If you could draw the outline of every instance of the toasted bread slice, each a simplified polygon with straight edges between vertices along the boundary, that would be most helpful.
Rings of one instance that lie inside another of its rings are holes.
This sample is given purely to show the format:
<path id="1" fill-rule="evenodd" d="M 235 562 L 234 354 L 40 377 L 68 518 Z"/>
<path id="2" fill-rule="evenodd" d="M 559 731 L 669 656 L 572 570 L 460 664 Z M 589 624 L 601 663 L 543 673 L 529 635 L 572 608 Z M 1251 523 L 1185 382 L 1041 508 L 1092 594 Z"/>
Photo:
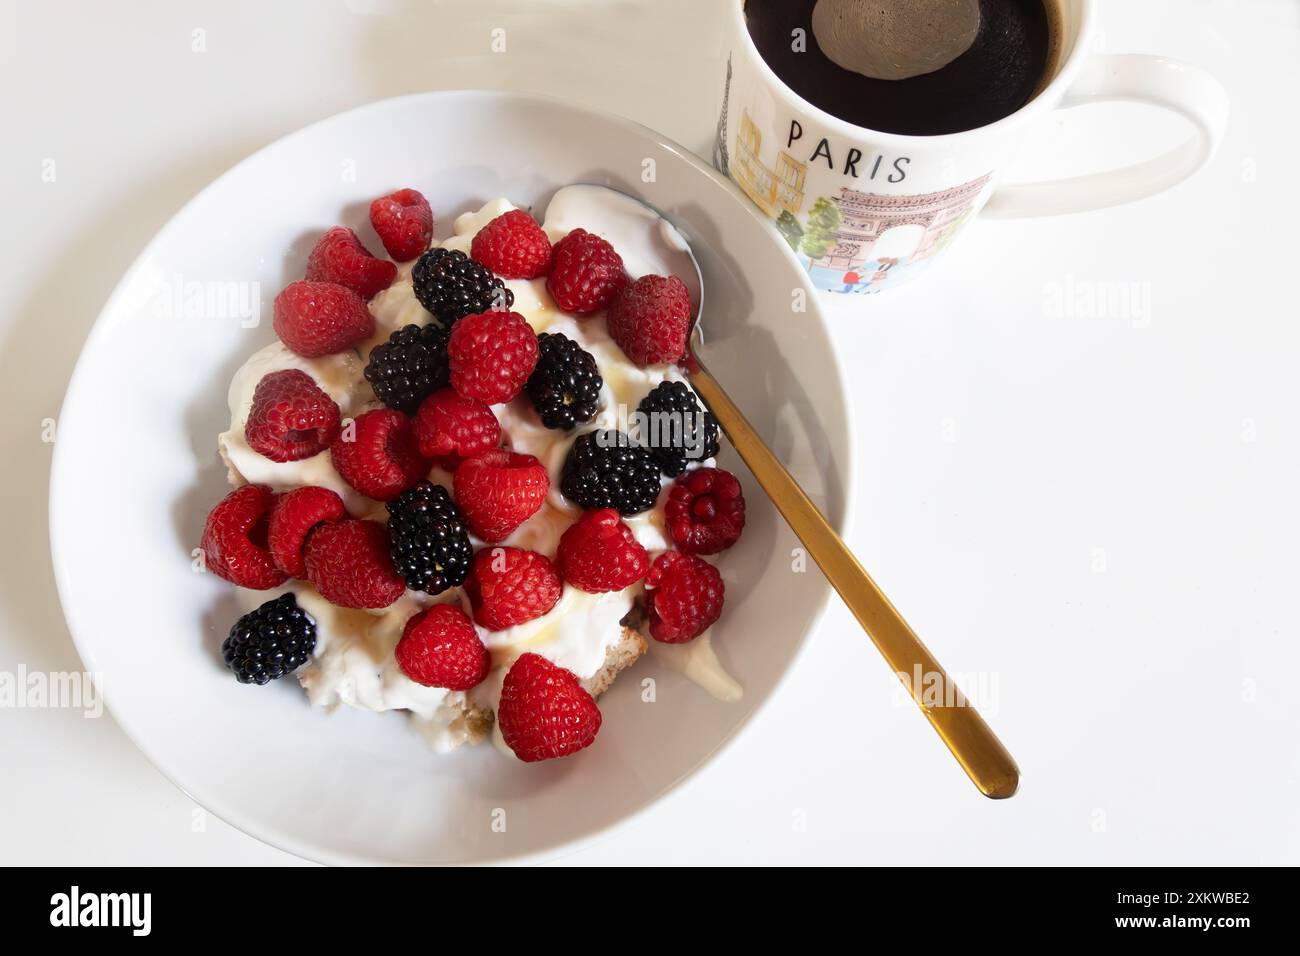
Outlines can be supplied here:
<path id="1" fill-rule="evenodd" d="M 472 705 L 466 700 L 464 713 L 452 721 L 451 731 L 461 737 L 462 742 L 476 745 L 487 739 L 491 733 L 494 721 L 494 714 L 491 709 L 479 708 Z"/>
<path id="2" fill-rule="evenodd" d="M 644 637 L 632 627 L 623 626 L 621 640 L 608 649 L 603 666 L 595 674 L 581 682 L 583 687 L 595 697 L 600 696 L 611 686 L 618 674 L 633 664 L 648 651 L 648 646 Z"/>

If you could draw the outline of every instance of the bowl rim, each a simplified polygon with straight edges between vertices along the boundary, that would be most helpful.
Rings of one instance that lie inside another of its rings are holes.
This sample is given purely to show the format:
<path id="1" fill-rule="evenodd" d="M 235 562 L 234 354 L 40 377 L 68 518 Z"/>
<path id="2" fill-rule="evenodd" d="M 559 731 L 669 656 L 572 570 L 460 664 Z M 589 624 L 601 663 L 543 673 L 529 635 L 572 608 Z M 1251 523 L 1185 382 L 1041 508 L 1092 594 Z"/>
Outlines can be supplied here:
<path id="1" fill-rule="evenodd" d="M 326 116 L 279 137 L 253 151 L 206 184 L 175 211 L 135 257 L 104 302 L 81 348 L 60 406 L 58 422 L 65 422 L 65 413 L 79 398 L 86 365 L 112 323 L 105 319 L 114 312 L 157 248 L 163 247 L 187 211 L 246 165 L 288 142 L 353 114 L 425 101 L 470 100 L 533 103 L 585 115 L 651 141 L 674 154 L 728 192 L 758 226 L 767 230 L 790 264 L 793 275 L 808 294 L 809 307 L 803 318 L 817 321 L 829 342 L 835 341 L 816 291 L 808 286 L 806 271 L 766 217 L 761 216 L 736 185 L 693 152 L 649 127 L 621 115 L 545 94 L 487 89 L 425 91 L 379 99 Z M 60 541 L 66 538 L 61 502 L 76 486 L 68 472 L 66 442 L 55 442 L 50 468 L 48 514 L 51 560 L 58 599 L 73 644 L 94 684 L 97 696 L 124 734 L 162 776 L 197 805 L 252 839 L 307 861 L 330 865 L 426 865 L 338 851 L 270 829 L 224 800 L 198 797 L 181 781 L 163 756 L 145 743 L 145 735 L 132 728 L 105 693 L 89 642 L 83 636 L 89 629 L 75 624 L 73 592 Z M 811 637 L 828 609 L 833 589 L 827 581 L 790 660 L 769 691 L 708 753 L 640 806 L 586 834 L 535 850 L 479 861 L 465 860 L 453 865 L 515 865 L 547 862 L 583 849 L 637 819 L 675 793 L 731 745 L 784 686 L 806 652 Z M 844 410 L 847 440 L 842 471 L 844 492 L 840 520 L 830 522 L 841 534 L 852 525 L 854 505 L 852 490 L 858 451 L 844 361 L 836 349 L 829 349 Z"/>

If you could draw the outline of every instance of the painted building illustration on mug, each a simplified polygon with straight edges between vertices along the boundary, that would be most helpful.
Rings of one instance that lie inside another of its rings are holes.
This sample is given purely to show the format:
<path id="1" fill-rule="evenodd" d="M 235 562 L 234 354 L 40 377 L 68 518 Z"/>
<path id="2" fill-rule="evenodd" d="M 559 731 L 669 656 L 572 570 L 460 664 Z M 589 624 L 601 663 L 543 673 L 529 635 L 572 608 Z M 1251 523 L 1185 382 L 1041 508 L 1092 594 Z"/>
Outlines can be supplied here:
<path id="1" fill-rule="evenodd" d="M 778 151 L 774 165 L 770 167 L 763 163 L 761 156 L 762 135 L 746 109 L 742 114 L 738 128 L 735 153 L 730 162 L 730 173 L 747 196 L 770 218 L 776 218 L 783 212 L 797 217 L 803 206 L 807 166 L 782 149 Z"/>
<path id="2" fill-rule="evenodd" d="M 780 233 L 802 261 L 818 288 L 844 293 L 868 293 L 878 291 L 886 284 L 896 284 L 921 269 L 936 252 L 940 251 L 967 220 L 990 178 L 989 174 L 946 190 L 916 195 L 871 193 L 845 186 L 835 195 L 815 198 L 805 215 L 807 165 L 784 150 L 777 150 L 771 166 L 762 159 L 762 133 L 745 109 L 738 121 L 734 153 L 729 156 L 729 173 L 742 190 L 775 223 Z"/>

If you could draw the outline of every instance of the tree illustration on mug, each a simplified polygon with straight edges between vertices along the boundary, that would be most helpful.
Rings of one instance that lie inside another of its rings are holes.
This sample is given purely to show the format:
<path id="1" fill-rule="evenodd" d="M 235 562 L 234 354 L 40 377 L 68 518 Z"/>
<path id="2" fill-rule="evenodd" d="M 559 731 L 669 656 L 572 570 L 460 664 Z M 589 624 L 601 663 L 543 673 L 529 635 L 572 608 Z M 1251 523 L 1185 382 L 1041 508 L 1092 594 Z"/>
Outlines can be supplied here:
<path id="1" fill-rule="evenodd" d="M 803 252 L 813 260 L 821 259 L 836 241 L 838 231 L 842 223 L 842 217 L 839 209 L 830 198 L 822 197 L 817 199 L 809 213 L 808 220 L 802 241 Z"/>
<path id="2" fill-rule="evenodd" d="M 795 216 L 788 210 L 783 210 L 777 219 L 776 224 L 779 231 L 793 250 L 797 253 L 804 236 L 804 229 Z"/>

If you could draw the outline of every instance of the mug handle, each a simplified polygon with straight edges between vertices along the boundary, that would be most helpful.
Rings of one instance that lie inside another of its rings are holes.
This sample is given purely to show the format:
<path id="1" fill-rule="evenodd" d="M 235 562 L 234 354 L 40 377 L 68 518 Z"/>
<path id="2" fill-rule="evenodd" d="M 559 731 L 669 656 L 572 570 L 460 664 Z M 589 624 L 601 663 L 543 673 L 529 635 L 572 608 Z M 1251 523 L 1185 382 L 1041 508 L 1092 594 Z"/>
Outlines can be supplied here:
<path id="1" fill-rule="evenodd" d="M 1227 91 L 1212 75 L 1197 67 L 1161 57 L 1137 54 L 1091 55 L 1058 107 L 1065 109 L 1089 103 L 1107 101 L 1138 101 L 1181 113 L 1197 128 L 1185 143 L 1160 156 L 1130 166 L 1093 174 L 1051 181 L 1012 184 L 998 187 L 983 211 L 996 218 L 1013 218 L 1063 214 L 1106 208 L 1155 195 L 1190 177 L 1211 159 L 1223 138 L 1229 106 Z"/>

